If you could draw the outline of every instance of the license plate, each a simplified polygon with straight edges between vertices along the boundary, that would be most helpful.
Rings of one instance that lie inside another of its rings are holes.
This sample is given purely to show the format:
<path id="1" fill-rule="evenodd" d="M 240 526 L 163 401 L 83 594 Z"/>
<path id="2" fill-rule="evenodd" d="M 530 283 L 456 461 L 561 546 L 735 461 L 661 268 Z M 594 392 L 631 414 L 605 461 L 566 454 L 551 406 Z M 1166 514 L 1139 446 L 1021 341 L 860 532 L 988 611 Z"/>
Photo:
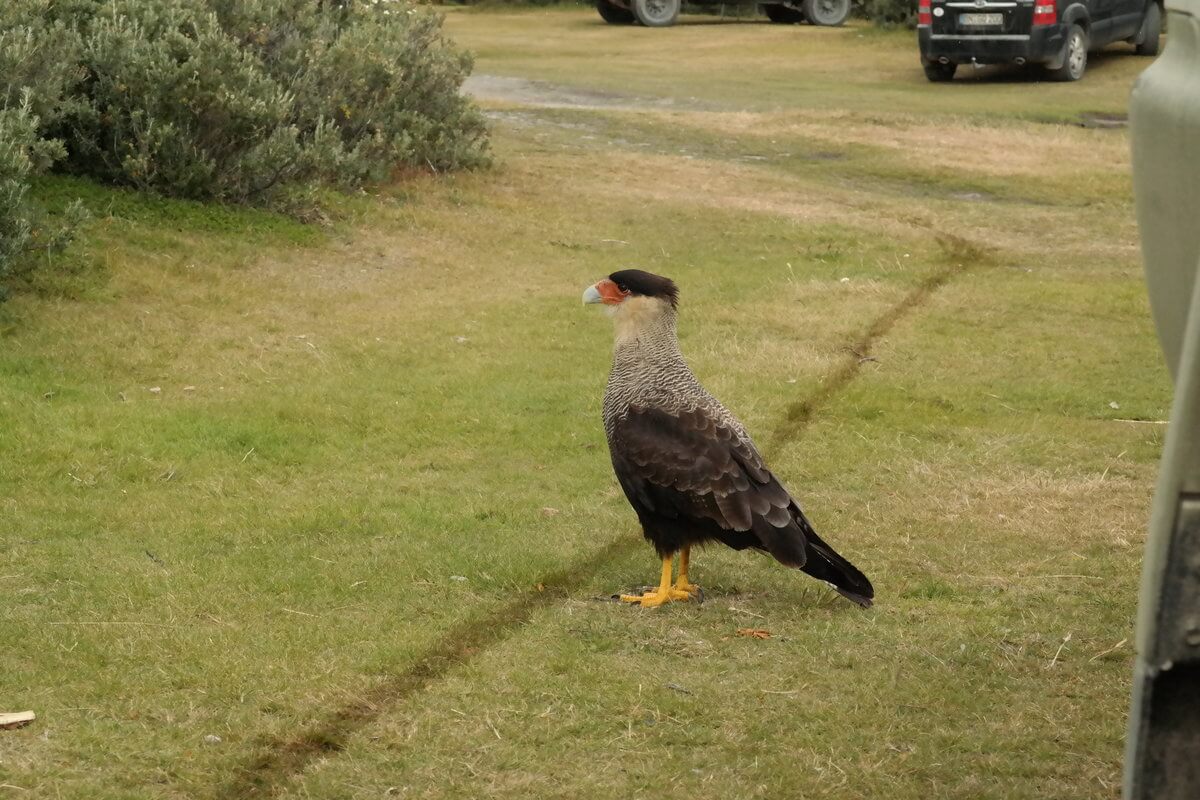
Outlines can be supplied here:
<path id="1" fill-rule="evenodd" d="M 999 13 L 965 13 L 958 16 L 959 24 L 963 26 L 997 26 L 1003 24 L 1003 14 Z"/>

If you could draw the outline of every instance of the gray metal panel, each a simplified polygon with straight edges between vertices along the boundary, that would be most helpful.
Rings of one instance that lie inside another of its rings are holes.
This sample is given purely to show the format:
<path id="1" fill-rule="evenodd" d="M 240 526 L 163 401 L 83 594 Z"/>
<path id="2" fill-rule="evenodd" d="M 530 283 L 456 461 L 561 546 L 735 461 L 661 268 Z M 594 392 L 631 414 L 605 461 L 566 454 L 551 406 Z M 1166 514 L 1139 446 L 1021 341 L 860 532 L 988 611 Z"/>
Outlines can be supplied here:
<path id="1" fill-rule="evenodd" d="M 1170 0 L 1169 35 L 1163 55 L 1137 81 L 1130 104 L 1136 205 L 1149 293 L 1157 331 L 1176 389 L 1147 540 L 1138 613 L 1138 649 L 1126 755 L 1124 796 L 1129 800 L 1194 800 L 1200 797 L 1200 280 L 1200 110 L 1200 0 Z"/>

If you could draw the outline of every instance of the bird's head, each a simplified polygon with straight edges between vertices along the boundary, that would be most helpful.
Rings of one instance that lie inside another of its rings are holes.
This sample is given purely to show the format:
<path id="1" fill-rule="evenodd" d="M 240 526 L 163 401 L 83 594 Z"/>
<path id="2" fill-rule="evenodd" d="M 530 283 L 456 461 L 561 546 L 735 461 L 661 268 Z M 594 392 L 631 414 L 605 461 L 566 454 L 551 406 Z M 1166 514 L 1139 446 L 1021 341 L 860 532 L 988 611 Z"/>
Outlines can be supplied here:
<path id="1" fill-rule="evenodd" d="M 583 304 L 602 304 L 618 322 L 637 326 L 650 319 L 666 316 L 673 317 L 678 301 L 678 288 L 673 280 L 638 269 L 629 269 L 615 272 L 586 289 L 583 294 Z"/>

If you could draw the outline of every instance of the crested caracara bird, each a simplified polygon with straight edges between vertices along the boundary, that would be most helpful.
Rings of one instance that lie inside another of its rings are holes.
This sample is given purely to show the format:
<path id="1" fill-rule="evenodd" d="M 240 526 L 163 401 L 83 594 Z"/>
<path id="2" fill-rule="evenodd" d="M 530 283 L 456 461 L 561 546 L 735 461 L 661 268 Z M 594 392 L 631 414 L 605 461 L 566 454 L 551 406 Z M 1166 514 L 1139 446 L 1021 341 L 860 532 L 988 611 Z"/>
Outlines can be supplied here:
<path id="1" fill-rule="evenodd" d="M 688 598 L 699 589 L 687 580 L 691 545 L 717 540 L 737 550 L 749 548 L 767 552 L 784 565 L 798 569 L 829 584 L 843 596 L 864 607 L 872 605 L 873 587 L 864 574 L 820 539 L 794 499 L 766 465 L 741 423 L 697 381 L 680 352 L 676 331 L 678 289 L 672 280 L 640 270 L 621 270 L 585 290 L 582 302 L 604 304 L 615 321 L 614 361 L 603 400 L 603 419 L 614 471 L 644 530 L 663 561 L 659 588 L 640 595 L 621 595 L 622 600 L 650 607 Z M 681 552 L 678 580 L 671 582 L 674 553 Z"/>

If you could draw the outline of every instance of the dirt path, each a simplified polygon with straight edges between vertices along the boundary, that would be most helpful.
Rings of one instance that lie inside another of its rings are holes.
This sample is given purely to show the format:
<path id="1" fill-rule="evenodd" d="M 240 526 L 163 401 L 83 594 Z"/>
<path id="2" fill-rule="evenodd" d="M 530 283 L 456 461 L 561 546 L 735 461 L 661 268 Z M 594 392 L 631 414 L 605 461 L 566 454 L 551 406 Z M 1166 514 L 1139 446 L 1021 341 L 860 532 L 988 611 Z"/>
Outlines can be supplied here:
<path id="1" fill-rule="evenodd" d="M 565 86 L 543 81 L 475 73 L 466 79 L 462 91 L 476 100 L 516 104 L 540 108 L 554 108 L 636 111 L 688 110 L 716 110 L 713 104 L 694 97 L 680 98 L 653 98 Z"/>

